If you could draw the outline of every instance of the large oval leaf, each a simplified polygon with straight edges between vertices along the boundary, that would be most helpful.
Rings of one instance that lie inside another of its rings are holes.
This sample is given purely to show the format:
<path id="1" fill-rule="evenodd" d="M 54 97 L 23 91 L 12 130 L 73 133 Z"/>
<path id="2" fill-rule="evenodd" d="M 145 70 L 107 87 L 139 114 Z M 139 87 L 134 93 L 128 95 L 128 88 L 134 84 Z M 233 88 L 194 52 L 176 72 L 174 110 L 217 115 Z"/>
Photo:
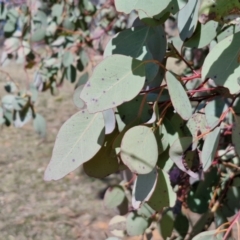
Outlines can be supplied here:
<path id="1" fill-rule="evenodd" d="M 209 167 L 210 167 L 213 160 L 215 156 L 219 141 L 220 135 L 220 127 L 217 127 L 211 132 L 207 135 L 203 146 L 201 157 L 203 166 L 203 170 L 206 171 L 207 171 Z"/>
<path id="2" fill-rule="evenodd" d="M 185 120 L 187 120 L 191 117 L 192 113 L 192 109 L 191 104 L 187 95 L 187 94 L 182 85 L 172 73 L 168 71 L 166 74 L 166 79 L 170 97 L 173 105 L 178 114 Z"/>
<path id="3" fill-rule="evenodd" d="M 119 55 L 115 55 L 108 57 L 97 66 L 92 76 L 89 81 L 85 86 L 82 91 L 80 97 L 84 100 L 87 105 L 89 112 L 96 112 L 101 111 L 121 105 L 124 102 L 129 101 L 135 97 L 141 90 L 144 84 L 145 78 L 145 68 L 144 63 L 138 60 L 134 59 L 130 57 Z"/>
<path id="4" fill-rule="evenodd" d="M 121 145 L 121 156 L 122 160 L 127 167 L 133 172 L 139 174 L 146 174 L 152 171 L 155 166 L 157 162 L 158 156 L 158 148 L 156 140 L 154 135 L 150 128 L 143 126 L 137 126 L 128 130 L 125 134 L 122 140 Z"/>
<path id="5" fill-rule="evenodd" d="M 75 114 L 64 123 L 61 128 L 57 136 L 53 151 L 51 160 L 45 172 L 44 179 L 47 181 L 53 180 L 57 180 L 63 177 L 74 170 L 82 164 L 90 159 L 98 152 L 101 147 L 103 143 L 104 137 L 104 121 L 102 113 L 90 114 L 85 110 L 83 110 Z"/>
<path id="6" fill-rule="evenodd" d="M 226 38 L 217 44 L 210 52 L 207 56 L 204 62 L 202 70 L 202 79 L 210 78 L 213 79 L 218 86 L 223 86 L 229 89 L 231 94 L 237 93 L 240 89 L 239 80 L 240 73 L 239 58 L 239 50 L 240 32 L 237 33 Z"/>

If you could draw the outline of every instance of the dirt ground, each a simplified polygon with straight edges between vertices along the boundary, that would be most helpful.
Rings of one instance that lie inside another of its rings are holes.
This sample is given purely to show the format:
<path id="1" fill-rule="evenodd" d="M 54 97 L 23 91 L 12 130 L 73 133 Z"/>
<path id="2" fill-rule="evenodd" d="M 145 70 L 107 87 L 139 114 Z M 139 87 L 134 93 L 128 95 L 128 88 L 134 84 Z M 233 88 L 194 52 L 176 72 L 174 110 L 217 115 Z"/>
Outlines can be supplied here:
<path id="1" fill-rule="evenodd" d="M 51 157 L 51 153 L 56 135 L 60 127 L 71 115 L 77 111 L 72 102 L 72 94 L 74 86 L 67 82 L 61 90 L 58 96 L 52 97 L 49 92 L 40 94 L 36 109 L 40 113 L 47 119 L 48 127 L 48 134 L 47 138 L 44 142 L 37 136 L 33 130 L 32 123 L 27 124 L 23 129 L 17 129 L 13 127 L 8 128 L 4 127 L 0 131 L 0 240 L 30 240 L 34 239 L 39 240 L 72 240 L 81 239 L 85 240 L 96 239 L 100 240 L 108 237 L 107 224 L 110 218 L 115 214 L 113 210 L 105 209 L 99 196 L 100 191 L 106 187 L 107 183 L 102 181 L 89 178 L 79 169 L 62 180 L 50 182 L 44 182 L 43 177 L 44 171 Z M 17 65 L 11 65 L 5 69 L 16 81 L 24 84 L 26 77 L 25 73 Z M 0 74 L 0 98 L 5 94 L 3 90 L 4 78 L 3 74 Z"/>

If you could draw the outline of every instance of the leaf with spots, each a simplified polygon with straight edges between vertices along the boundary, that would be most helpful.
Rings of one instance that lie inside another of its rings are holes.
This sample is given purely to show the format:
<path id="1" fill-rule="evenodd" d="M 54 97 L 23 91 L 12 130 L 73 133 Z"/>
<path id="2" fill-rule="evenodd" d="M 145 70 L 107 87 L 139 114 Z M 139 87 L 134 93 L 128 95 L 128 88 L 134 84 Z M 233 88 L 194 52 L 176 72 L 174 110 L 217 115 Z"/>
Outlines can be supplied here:
<path id="1" fill-rule="evenodd" d="M 192 109 L 191 104 L 186 92 L 183 87 L 181 83 L 178 80 L 172 73 L 168 71 L 166 74 L 166 79 L 170 97 L 174 108 L 179 115 L 185 120 L 187 120 L 191 117 L 192 113 Z"/>
<path id="2" fill-rule="evenodd" d="M 135 97 L 140 92 L 144 85 L 145 79 L 145 68 L 144 63 L 138 60 L 134 59 L 130 57 L 119 55 L 113 55 L 103 60 L 95 69 L 92 76 L 88 82 L 85 86 L 80 96 L 84 101 L 87 105 L 88 110 L 93 113 L 101 111 L 118 106 L 125 102 L 129 101 Z"/>
<path id="3" fill-rule="evenodd" d="M 158 157 L 158 148 L 155 136 L 154 135 L 150 128 L 143 126 L 136 126 L 129 129 L 125 134 L 122 140 L 121 145 L 121 158 L 124 163 L 133 173 L 142 174 L 146 174 L 152 171 L 156 165 Z"/>
<path id="4" fill-rule="evenodd" d="M 157 182 L 155 186 L 154 191 L 150 198 L 147 202 L 150 207 L 157 211 L 162 211 L 164 207 L 173 207 L 175 204 L 176 198 L 176 194 L 173 190 L 170 182 L 169 175 L 165 172 L 163 170 L 159 169 L 158 171 Z"/>
<path id="5" fill-rule="evenodd" d="M 73 171 L 78 167 L 85 162 L 89 160 L 99 151 L 102 146 L 104 139 L 104 121 L 102 113 L 90 114 L 85 110 L 81 110 L 75 114 L 64 123 L 58 133 L 53 150 L 51 160 L 47 167 L 45 171 L 44 179 L 47 181 L 53 180 L 57 180 L 62 178 L 69 173 Z"/>

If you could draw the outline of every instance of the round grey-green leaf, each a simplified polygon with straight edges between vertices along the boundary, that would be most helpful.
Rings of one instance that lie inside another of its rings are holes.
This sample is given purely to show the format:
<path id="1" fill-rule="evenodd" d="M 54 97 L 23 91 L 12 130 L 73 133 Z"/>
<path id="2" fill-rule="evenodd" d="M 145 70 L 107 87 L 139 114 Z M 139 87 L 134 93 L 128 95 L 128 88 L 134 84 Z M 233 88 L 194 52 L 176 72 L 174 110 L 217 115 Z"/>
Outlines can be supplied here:
<path id="1" fill-rule="evenodd" d="M 127 217 L 126 224 L 127 228 L 127 232 L 129 236 L 135 236 L 142 235 L 148 227 L 149 225 L 149 223 L 147 219 L 141 216 L 136 213 L 132 212 L 130 212 Z"/>
<path id="2" fill-rule="evenodd" d="M 120 186 L 116 186 L 112 187 L 109 187 L 106 192 L 104 198 L 104 205 L 109 208 L 114 208 L 118 206 L 124 201 L 125 195 L 124 189 Z"/>
<path id="3" fill-rule="evenodd" d="M 47 181 L 60 179 L 77 168 L 78 167 L 85 162 L 89 160 L 99 151 L 102 146 L 104 139 L 104 121 L 102 113 L 90 114 L 85 110 L 83 110 L 76 113 L 63 124 L 56 138 L 55 144 L 53 149 L 52 158 L 45 171 L 44 179 Z"/>
<path id="4" fill-rule="evenodd" d="M 128 130 L 125 134 L 122 140 L 121 145 L 121 158 L 125 165 L 127 165 L 130 170 L 135 173 L 140 174 L 146 174 L 152 171 L 156 165 L 158 157 L 158 148 L 155 136 L 154 135 L 150 128 L 143 126 L 137 126 Z"/>
<path id="5" fill-rule="evenodd" d="M 74 56 L 73 55 L 70 51 L 68 51 L 64 53 L 62 57 L 62 62 L 64 67 L 68 67 L 72 64 L 74 60 Z"/>

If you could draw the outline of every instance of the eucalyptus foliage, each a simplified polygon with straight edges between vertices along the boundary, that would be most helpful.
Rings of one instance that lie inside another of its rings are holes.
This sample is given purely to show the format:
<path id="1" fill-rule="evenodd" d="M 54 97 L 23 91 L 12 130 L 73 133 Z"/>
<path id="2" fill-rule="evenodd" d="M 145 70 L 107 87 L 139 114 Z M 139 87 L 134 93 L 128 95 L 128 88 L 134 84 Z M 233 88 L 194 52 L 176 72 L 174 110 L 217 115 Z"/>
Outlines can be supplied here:
<path id="1" fill-rule="evenodd" d="M 26 4 L 17 9 L 7 7 L 7 3 L 0 2 L 0 20 L 5 21 L 4 29 L 5 39 L 2 63 L 10 57 L 19 62 L 23 61 L 25 69 L 38 65 L 33 82 L 27 91 L 20 91 L 14 81 L 7 83 L 5 88 L 9 94 L 3 97 L 0 112 L 0 124 L 23 126 L 29 119 L 34 118 L 34 127 L 42 136 L 46 135 L 44 118 L 34 110 L 37 92 L 50 90 L 54 94 L 57 88 L 65 79 L 71 82 L 76 82 L 78 71 L 82 71 L 88 66 L 90 59 L 87 49 L 95 49 L 103 54 L 103 60 L 97 65 L 92 73 L 81 75 L 72 98 L 79 110 L 63 124 L 57 136 L 51 160 L 43 177 L 47 181 L 60 179 L 82 165 L 85 173 L 91 177 L 103 178 L 116 173 L 130 171 L 133 177 L 128 181 L 124 180 L 117 185 L 109 187 L 104 196 L 104 206 L 119 209 L 119 214 L 109 221 L 109 231 L 114 236 L 107 239 L 119 239 L 128 236 L 144 235 L 151 240 L 151 231 L 157 228 L 164 239 L 227 239 L 234 224 L 238 222 L 240 215 L 240 158 L 240 57 L 239 53 L 240 31 L 240 1 L 178 0 L 123 0 L 107 1 L 102 5 L 95 5 L 86 0 L 82 1 L 37 1 L 37 5 L 32 9 Z M 95 39 L 92 35 L 96 18 L 101 29 L 112 36 L 104 49 L 100 45 L 94 46 Z M 37 56 L 33 45 L 42 41 L 51 49 L 49 56 Z M 186 66 L 182 74 L 169 69 L 168 61 L 172 57 L 178 65 L 182 61 Z M 189 208 L 192 212 L 203 214 L 194 226 L 184 213 L 183 208 Z M 176 23 L 179 34 L 172 37 L 165 27 L 170 20 Z M 137 16 L 130 26 L 125 25 L 133 12 Z M 216 222 L 216 230 L 207 231 L 212 222 Z M 234 219 L 229 223 L 227 218 L 235 215 Z"/>

